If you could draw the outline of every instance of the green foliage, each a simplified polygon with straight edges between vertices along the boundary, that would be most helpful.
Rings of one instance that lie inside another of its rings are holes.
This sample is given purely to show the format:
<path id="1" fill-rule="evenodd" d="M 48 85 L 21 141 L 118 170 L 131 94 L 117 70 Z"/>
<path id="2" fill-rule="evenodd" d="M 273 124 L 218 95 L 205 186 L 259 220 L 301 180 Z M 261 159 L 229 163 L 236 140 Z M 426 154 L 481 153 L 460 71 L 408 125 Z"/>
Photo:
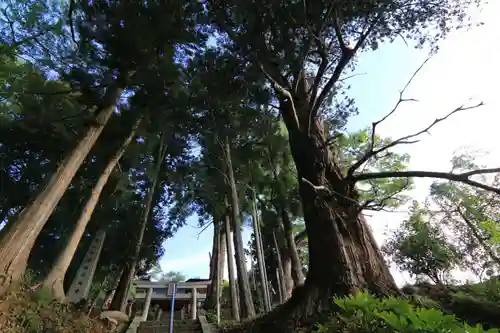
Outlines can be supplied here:
<path id="1" fill-rule="evenodd" d="M 479 300 L 485 301 L 489 301 L 498 304 L 500 303 L 500 282 L 497 277 L 485 282 L 474 284 L 470 284 L 465 286 L 455 293 L 456 296 L 463 297 L 469 296 Z"/>
<path id="2" fill-rule="evenodd" d="M 86 199 L 109 158 L 114 152 L 138 113 L 147 112 L 145 105 L 159 111 L 151 115 L 139 131 L 142 141 L 133 143 L 112 175 L 84 235 L 65 280 L 70 283 L 94 233 L 100 227 L 107 227 L 107 236 L 95 280 L 102 281 L 108 274 L 115 275 L 129 256 L 140 215 L 146 177 L 158 132 L 165 129 L 173 137 L 168 139 L 169 155 L 162 170 L 161 184 L 165 185 L 170 173 L 187 157 L 189 113 L 184 112 L 186 103 L 179 101 L 186 96 L 181 93 L 178 66 L 174 60 L 173 48 L 183 49 L 183 43 L 188 43 L 193 50 L 198 43 L 204 43 L 204 33 L 194 30 L 194 25 L 198 24 L 200 3 L 178 3 L 183 9 L 182 13 L 169 7 L 163 9 L 179 15 L 169 15 L 169 19 L 178 29 L 170 29 L 163 16 L 160 23 L 154 14 L 162 11 L 131 4 L 122 12 L 116 7 L 118 1 L 108 7 L 97 4 L 75 4 L 69 16 L 66 2 L 8 1 L 2 8 L 0 15 L 0 120 L 0 149 L 2 186 L 0 186 L 0 223 L 6 223 L 6 228 L 14 227 L 15 217 L 33 198 L 58 166 L 65 153 L 73 149 L 79 136 L 88 128 L 88 119 L 93 117 L 95 106 L 109 80 L 105 82 L 107 71 L 118 71 L 129 65 L 136 68 L 135 85 L 131 88 L 127 102 L 120 105 L 120 113 L 110 120 L 98 143 L 82 166 L 39 236 L 29 259 L 29 265 L 39 277 L 45 274 L 65 245 Z M 146 232 L 137 274 L 143 278 L 163 253 L 162 244 L 179 226 L 174 222 L 164 223 L 163 207 L 169 204 L 165 186 L 162 186 L 155 200 L 155 211 Z M 85 44 L 96 40 L 103 43 L 105 55 Z M 161 45 L 155 44 L 155 34 L 138 30 L 138 26 L 161 33 Z M 108 25 L 103 19 L 126 22 L 127 33 L 116 24 Z M 163 53 L 162 59 L 147 55 L 154 49 Z M 87 22 L 94 22 L 94 31 L 89 34 Z M 120 48 L 124 35 L 127 40 L 125 50 Z M 137 49 L 130 64 L 130 48 Z M 128 29 L 138 32 L 138 38 L 133 38 Z M 136 20 L 140 10 L 144 20 Z M 172 93 L 165 97 L 164 89 Z M 177 122 L 168 117 L 174 114 Z M 140 90 L 147 83 L 149 88 Z M 184 122 L 184 126 L 177 126 L 179 122 Z M 171 124 L 171 130 L 163 124 Z"/>
<path id="3" fill-rule="evenodd" d="M 382 251 L 389 255 L 394 263 L 402 270 L 407 271 L 414 276 L 418 276 L 425 275 L 435 282 L 440 284 L 446 277 L 447 273 L 458 265 L 460 261 L 460 254 L 457 248 L 452 244 L 447 241 L 445 236 L 439 227 L 434 226 L 430 222 L 425 208 L 421 208 L 417 202 L 414 202 L 410 212 L 411 212 L 409 219 L 403 222 L 400 228 L 394 232 L 392 236 L 383 247 Z"/>
<path id="4" fill-rule="evenodd" d="M 343 298 L 338 298 L 334 301 L 340 310 L 333 314 L 329 322 L 322 324 L 317 324 L 315 332 L 320 333 L 346 332 L 353 333 L 380 333 L 384 332 L 413 333 L 429 333 L 433 332 L 438 333 L 444 332 L 457 333 L 468 332 L 481 333 L 486 332 L 491 333 L 498 332 L 497 328 L 486 331 L 479 325 L 472 327 L 461 322 L 451 315 L 447 315 L 435 308 L 427 308 L 415 307 L 407 300 L 392 297 L 380 299 L 366 293 L 360 292 L 355 295 Z"/>
<path id="5" fill-rule="evenodd" d="M 139 114 L 148 115 L 139 136 L 114 171 L 82 240 L 65 281 L 70 282 L 95 231 L 105 226 L 107 235 L 93 291 L 114 288 L 105 278 L 115 282 L 134 249 L 134 240 L 150 180 L 153 157 L 161 133 L 168 133 L 167 155 L 161 167 L 160 184 L 139 258 L 138 277 L 149 277 L 163 252 L 162 245 L 192 213 L 198 213 L 202 224 L 218 222 L 226 215 L 227 174 L 222 142 L 230 140 L 242 217 L 247 221 L 256 191 L 263 223 L 266 262 L 271 273 L 277 271 L 272 234 L 278 236 L 278 247 L 284 247 L 279 211 L 290 212 L 295 228 L 286 232 L 296 233 L 303 227 L 298 178 L 288 140 L 287 119 L 279 120 L 275 102 L 282 111 L 285 100 L 277 87 L 287 90 L 295 104 L 312 106 L 323 112 L 325 130 L 341 168 L 345 171 L 368 153 L 391 144 L 389 139 L 371 135 L 370 129 L 348 134 L 339 134 L 356 108 L 339 81 L 323 84 L 334 68 L 355 68 L 341 40 L 356 42 L 360 31 L 367 31 L 365 43 L 355 50 L 376 49 L 381 42 L 402 36 L 420 46 L 442 38 L 454 27 L 463 25 L 470 0 L 450 1 L 426 0 L 415 3 L 409 0 L 364 2 L 230 1 L 171 1 L 165 2 L 103 1 L 69 2 L 28 1 L 7 1 L 0 12 L 0 155 L 1 159 L 0 222 L 15 229 L 15 216 L 26 207 L 88 127 L 101 103 L 101 95 L 118 80 L 126 87 L 126 96 L 118 103 L 117 110 L 40 234 L 29 259 L 29 266 L 41 274 L 45 273 L 66 244 L 82 205 L 131 121 Z M 423 213 L 416 211 L 396 240 L 396 262 L 416 275 L 427 274 L 436 280 L 456 263 L 457 251 L 445 243 L 439 229 L 424 221 Z M 445 203 L 461 201 L 467 218 L 474 218 L 481 239 L 485 239 L 492 253 L 498 252 L 498 230 L 494 211 L 481 208 L 487 197 L 444 186 L 435 192 Z M 397 208 L 409 199 L 402 192 L 413 187 L 410 179 L 396 178 L 359 182 L 362 208 L 379 209 Z M 58 327 L 66 322 L 66 313 L 41 288 L 27 299 L 36 305 L 23 306 L 19 316 L 20 325 L 32 331 L 50 330 L 41 309 L 48 308 L 58 313 L 60 322 L 50 324 Z M 409 155 L 385 151 L 360 165 L 367 171 L 406 171 Z M 457 169 L 472 168 L 475 162 L 465 156 L 453 160 Z M 304 77 L 325 89 L 322 93 L 298 80 Z M 208 32 L 219 44 L 213 47 L 206 47 Z M 377 319 L 396 326 L 395 319 L 387 315 Z M 325 68 L 314 77 L 309 69 L 313 67 Z M 228 290 L 223 288 L 223 305 L 228 303 Z M 297 108 L 302 120 L 308 111 Z M 177 273 L 170 280 L 185 280 Z M 482 198 L 481 205 L 473 200 Z"/>
<path id="6" fill-rule="evenodd" d="M 462 259 L 463 265 L 474 272 L 481 278 L 498 274 L 500 266 L 500 250 L 499 223 L 500 201 L 498 195 L 485 190 L 450 181 L 437 181 L 432 184 L 430 191 L 430 198 L 439 208 L 440 212 L 433 214 L 434 223 L 449 230 L 449 238 L 460 250 L 464 254 Z M 480 155 L 465 151 L 453 157 L 452 161 L 452 169 L 456 172 L 467 172 L 486 167 L 478 163 Z M 499 174 L 473 175 L 472 179 L 497 188 L 500 184 Z"/>
<path id="7" fill-rule="evenodd" d="M 230 309 L 226 308 L 228 309 L 221 309 L 220 316 L 219 326 L 233 326 L 238 323 L 236 322 L 230 318 Z M 217 314 L 216 310 L 209 310 L 205 312 L 206 318 L 208 322 L 213 324 L 217 324 Z"/>
<path id="8" fill-rule="evenodd" d="M 358 186 L 365 209 L 381 210 L 392 209 L 396 208 L 404 204 L 409 200 L 409 196 L 402 193 L 413 188 L 413 180 L 406 178 L 384 178 L 360 182 Z M 393 140 L 390 138 L 383 138 L 377 135 L 374 136 L 373 148 L 371 140 L 371 129 L 367 128 L 356 132 L 345 134 L 337 134 L 335 137 L 335 148 L 340 159 L 340 163 L 345 173 L 354 164 L 365 156 L 370 149 L 377 150 L 390 144 Z M 410 158 L 409 154 L 399 154 L 392 151 L 386 150 L 375 158 L 371 158 L 362 165 L 363 172 L 398 171 L 403 171 L 407 170 L 409 164 Z"/>
<path id="9" fill-rule="evenodd" d="M 170 271 L 160 275 L 159 281 L 170 282 L 182 282 L 186 281 L 186 276 L 181 272 L 174 271 Z"/>
<path id="10" fill-rule="evenodd" d="M 500 225 L 497 221 L 487 220 L 485 221 L 480 221 L 479 224 L 480 228 L 486 232 L 489 236 L 487 240 L 488 244 L 492 246 L 499 246 L 500 244 Z"/>
<path id="11" fill-rule="evenodd" d="M 32 296 L 37 305 L 37 307 L 42 308 L 49 306 L 52 301 L 54 300 L 53 296 L 51 292 L 48 288 L 42 287 L 41 287 L 36 290 L 35 290 L 31 296 Z"/>

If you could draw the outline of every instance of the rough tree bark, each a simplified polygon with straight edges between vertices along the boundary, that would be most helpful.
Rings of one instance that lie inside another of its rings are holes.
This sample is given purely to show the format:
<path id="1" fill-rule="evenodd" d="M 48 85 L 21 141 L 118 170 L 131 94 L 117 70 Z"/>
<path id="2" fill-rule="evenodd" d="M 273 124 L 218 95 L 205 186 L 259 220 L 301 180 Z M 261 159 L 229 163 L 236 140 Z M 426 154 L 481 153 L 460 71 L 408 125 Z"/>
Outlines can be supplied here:
<path id="1" fill-rule="evenodd" d="M 287 190 L 284 183 L 280 178 L 280 168 L 279 164 L 272 167 L 275 182 L 277 182 L 280 203 L 275 205 L 276 210 L 280 216 L 283 226 L 284 235 L 287 254 L 291 261 L 292 276 L 295 287 L 302 285 L 305 279 L 302 269 L 302 267 L 298 253 L 293 231 L 293 225 L 290 217 Z"/>
<path id="2" fill-rule="evenodd" d="M 309 243 L 309 272 L 304 286 L 296 289 L 287 305 L 288 309 L 293 312 L 292 316 L 302 318 L 308 317 L 330 307 L 332 296 L 342 296 L 364 289 L 379 295 L 397 294 L 399 291 L 392 276 L 366 223 L 360 214 L 361 210 L 354 184 L 345 180 L 335 157 L 329 147 L 322 122 L 313 118 L 311 124 L 296 126 L 296 104 L 306 107 L 307 103 L 292 102 L 281 98 L 282 114 L 288 129 L 291 151 L 297 168 L 300 184 L 300 192 Z M 298 114 L 309 115 L 310 110 L 306 109 Z M 326 194 L 320 190 L 325 188 L 331 189 Z"/>
<path id="3" fill-rule="evenodd" d="M 119 278 L 118 283 L 117 285 L 110 304 L 108 308 L 110 310 L 115 310 L 119 311 L 121 306 L 121 300 L 122 298 L 127 296 L 129 287 L 128 281 L 128 277 L 130 273 L 130 263 L 125 263 L 125 264 Z M 115 296 L 117 295 L 121 295 L 119 297 Z M 126 296 L 121 296 L 124 295 Z"/>
<path id="4" fill-rule="evenodd" d="M 217 297 L 220 297 L 220 286 L 224 274 L 226 257 L 227 256 L 226 239 L 224 228 L 224 221 L 220 221 L 217 226 L 218 227 L 214 226 L 214 238 L 215 246 L 213 247 L 213 251 L 214 255 L 212 255 L 211 269 L 213 269 L 213 273 L 210 273 L 210 277 L 211 281 L 216 281 L 218 276 L 219 280 L 219 294 L 217 294 L 216 282 L 214 282 L 211 284 L 209 289 L 205 307 L 208 309 L 213 309 L 216 305 Z"/>
<path id="5" fill-rule="evenodd" d="M 276 257 L 277 266 L 280 280 L 279 286 L 281 287 L 280 293 L 282 296 L 281 303 L 287 300 L 290 296 L 292 292 L 294 286 L 293 281 L 291 274 L 291 260 L 286 248 L 285 248 L 279 244 L 278 239 L 276 235 L 276 231 L 273 231 L 273 240 Z"/>
<path id="6" fill-rule="evenodd" d="M 126 313 L 127 299 L 127 294 L 135 276 L 137 263 L 138 263 L 144 236 L 146 230 L 150 215 L 153 209 L 153 200 L 155 191 L 157 187 L 159 175 L 161 170 L 161 167 L 166 155 L 166 147 L 164 143 L 164 137 L 162 133 L 158 149 L 158 154 L 155 162 L 154 171 L 150 180 L 150 187 L 145 199 L 145 203 L 141 219 L 140 229 L 137 237 L 135 250 L 133 255 L 124 272 L 123 281 L 123 285 L 121 279 L 120 282 L 121 286 L 127 286 L 124 288 L 118 288 L 115 294 L 111 305 L 111 309 Z"/>
<path id="7" fill-rule="evenodd" d="M 236 265 L 240 300 L 241 318 L 247 318 L 254 317 L 256 313 L 251 293 L 247 270 L 246 270 L 243 240 L 241 233 L 241 227 L 238 196 L 232 162 L 231 153 L 231 149 L 228 137 L 226 135 L 224 148 L 225 152 L 224 154 L 229 181 L 229 186 L 231 201 L 231 212 L 232 216 L 236 261 Z"/>
<path id="8" fill-rule="evenodd" d="M 222 232 L 223 227 L 222 226 L 222 221 L 219 221 L 219 231 L 217 234 L 217 239 L 216 239 L 218 251 L 216 266 L 215 282 L 216 282 L 215 286 L 216 308 L 217 324 L 221 323 L 220 322 L 221 300 L 221 294 L 223 274 L 224 260 L 225 253 L 223 248 L 224 246 L 224 238 Z"/>
<path id="9" fill-rule="evenodd" d="M 101 194 L 111 175 L 114 169 L 132 141 L 143 119 L 143 115 L 140 115 L 133 125 L 131 131 L 126 137 L 113 156 L 111 157 L 93 189 L 90 196 L 81 212 L 75 228 L 66 246 L 57 259 L 51 270 L 43 282 L 43 286 L 51 289 L 55 298 L 61 301 L 65 300 L 65 294 L 63 284 L 66 273 L 68 269 L 89 221 L 98 202 Z"/>
<path id="10" fill-rule="evenodd" d="M 284 300 L 287 300 L 292 294 L 293 290 L 295 286 L 293 277 L 292 276 L 292 262 L 291 257 L 287 249 L 283 249 L 281 256 L 281 260 L 282 264 L 281 268 L 282 280 L 282 288 Z"/>
<path id="11" fill-rule="evenodd" d="M 259 272 L 260 284 L 261 282 L 262 299 L 265 313 L 266 312 L 270 311 L 271 307 L 270 296 L 266 274 L 266 268 L 264 256 L 263 247 L 259 225 L 260 223 L 257 216 L 258 216 L 254 197 L 252 200 L 252 219 L 255 238 L 255 243 L 257 255 L 257 261 Z M 255 192 L 253 196 L 255 197 Z"/>
<path id="12" fill-rule="evenodd" d="M 269 287 L 269 280 L 266 262 L 265 259 L 265 254 L 264 250 L 266 247 L 264 244 L 262 232 L 261 228 L 262 224 L 262 221 L 257 211 L 257 206 L 255 206 L 255 212 L 257 220 L 257 234 L 258 236 L 257 240 L 259 241 L 261 250 L 261 255 L 263 259 L 263 268 L 264 278 L 266 282 L 266 287 L 264 290 L 266 293 L 267 300 L 269 304 L 270 310 L 272 307 L 272 303 L 273 305 L 271 291 Z M 255 191 L 254 194 L 254 202 L 258 201 L 257 200 L 257 197 Z"/>
<path id="13" fill-rule="evenodd" d="M 293 226 L 290 217 L 289 213 L 286 207 L 281 207 L 281 218 L 283 225 L 284 233 L 286 244 L 286 250 L 287 250 L 291 265 L 291 272 L 295 288 L 303 284 L 305 279 L 303 272 L 302 265 L 299 256 L 297 248 L 293 231 Z"/>
<path id="14" fill-rule="evenodd" d="M 225 234 L 227 250 L 228 255 L 227 260 L 229 280 L 230 295 L 231 309 L 231 313 L 233 320 L 240 322 L 239 302 L 236 284 L 236 276 L 234 268 L 234 258 L 235 260 L 234 252 L 232 244 L 233 240 L 231 236 L 231 226 L 229 213 L 227 212 L 225 216 Z M 225 201 L 226 207 L 229 209 L 226 197 Z"/>
<path id="15" fill-rule="evenodd" d="M 219 263 L 219 267 L 218 269 L 220 274 L 219 275 L 221 283 L 222 283 L 224 275 L 225 270 L 225 266 L 227 259 L 228 254 L 227 239 L 225 231 L 224 222 L 225 221 L 221 221 L 220 234 L 219 258 L 218 259 Z"/>
<path id="16" fill-rule="evenodd" d="M 213 241 L 212 252 L 210 260 L 210 268 L 209 279 L 213 282 L 208 286 L 207 293 L 207 297 L 204 303 L 205 310 L 214 309 L 216 304 L 217 294 L 217 290 L 215 282 L 218 275 L 219 264 L 220 258 L 220 245 L 218 241 L 221 231 L 221 226 L 219 221 L 214 217 L 214 226 Z"/>
<path id="17" fill-rule="evenodd" d="M 20 279 L 25 272 L 29 255 L 37 238 L 53 211 L 65 192 L 79 168 L 98 139 L 115 109 L 115 105 L 124 90 L 121 86 L 109 88 L 98 109 L 95 120 L 73 150 L 66 156 L 43 189 L 31 203 L 25 207 L 18 216 L 16 221 L 11 221 L 16 224 L 4 234 L 0 241 L 0 295 L 6 292 L 12 282 Z"/>

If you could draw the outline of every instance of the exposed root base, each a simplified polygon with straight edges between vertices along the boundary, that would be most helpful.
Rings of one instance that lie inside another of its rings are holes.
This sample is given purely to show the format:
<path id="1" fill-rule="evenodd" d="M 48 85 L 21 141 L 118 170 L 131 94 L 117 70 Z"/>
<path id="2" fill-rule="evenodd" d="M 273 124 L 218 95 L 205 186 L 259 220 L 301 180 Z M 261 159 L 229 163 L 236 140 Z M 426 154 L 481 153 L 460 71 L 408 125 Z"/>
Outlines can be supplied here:
<path id="1" fill-rule="evenodd" d="M 333 299 L 335 295 L 341 296 L 355 292 L 357 288 L 344 285 L 337 286 L 328 283 L 328 281 L 318 281 L 306 280 L 305 284 L 296 288 L 293 292 L 292 297 L 286 302 L 265 315 L 243 323 L 237 327 L 230 328 L 225 332 L 234 333 L 248 332 L 257 333 L 269 333 L 283 332 L 288 333 L 300 331 L 310 332 L 316 323 L 326 321 L 333 311 L 338 310 Z M 367 288 L 380 297 L 391 295 L 401 295 L 400 290 L 393 288 L 392 283 L 384 284 L 380 282 Z"/>
<path id="2" fill-rule="evenodd" d="M 226 330 L 225 333 L 239 333 L 246 332 L 251 333 L 284 332 L 289 333 L 304 330 L 308 331 L 322 318 L 329 315 L 334 308 L 334 304 L 332 299 L 328 297 L 320 297 L 320 293 L 318 289 L 309 287 L 306 284 L 295 289 L 291 298 L 285 303 L 277 307 L 272 311 L 260 317 L 247 321 L 236 327 L 232 327 Z"/>

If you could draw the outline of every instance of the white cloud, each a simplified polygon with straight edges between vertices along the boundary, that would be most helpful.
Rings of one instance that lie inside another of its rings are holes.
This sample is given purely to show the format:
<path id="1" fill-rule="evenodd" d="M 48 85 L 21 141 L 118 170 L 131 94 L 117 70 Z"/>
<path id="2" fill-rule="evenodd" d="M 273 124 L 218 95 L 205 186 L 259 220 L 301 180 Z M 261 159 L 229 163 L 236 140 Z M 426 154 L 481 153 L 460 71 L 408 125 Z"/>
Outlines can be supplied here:
<path id="1" fill-rule="evenodd" d="M 173 271 L 178 271 L 187 274 L 193 270 L 193 268 L 198 268 L 197 271 L 209 271 L 209 257 L 207 252 L 200 252 L 188 256 L 171 259 L 167 257 L 162 258 L 160 262 L 161 267 L 164 272 Z M 207 266 L 203 270 L 199 270 L 200 266 L 204 267 Z"/>

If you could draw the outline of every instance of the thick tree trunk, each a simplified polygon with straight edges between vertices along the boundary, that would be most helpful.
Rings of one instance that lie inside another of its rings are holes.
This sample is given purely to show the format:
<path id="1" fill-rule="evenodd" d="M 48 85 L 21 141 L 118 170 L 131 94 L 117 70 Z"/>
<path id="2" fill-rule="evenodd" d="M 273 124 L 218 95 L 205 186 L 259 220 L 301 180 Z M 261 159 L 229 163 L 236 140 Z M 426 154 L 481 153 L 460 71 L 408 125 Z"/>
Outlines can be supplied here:
<path id="1" fill-rule="evenodd" d="M 99 200 L 100 196 L 112 173 L 115 167 L 127 149 L 129 145 L 135 136 L 136 132 L 144 116 L 140 116 L 133 125 L 132 129 L 113 156 L 111 157 L 93 189 L 90 196 L 81 212 L 75 228 L 66 246 L 63 251 L 59 256 L 43 283 L 44 286 L 51 289 L 55 298 L 61 301 L 65 300 L 65 294 L 63 284 L 66 273 L 76 251 L 90 219 Z"/>
<path id="2" fill-rule="evenodd" d="M 125 313 L 127 305 L 127 294 L 135 276 L 137 263 L 138 263 L 142 246 L 144 235 L 146 230 L 150 215 L 153 209 L 153 200 L 155 191 L 157 187 L 158 180 L 162 164 L 165 158 L 166 152 L 166 147 L 164 146 L 163 135 L 158 148 L 158 155 L 156 159 L 152 179 L 150 179 L 151 184 L 145 199 L 145 203 L 141 219 L 140 229 L 137 237 L 135 250 L 133 256 L 128 265 L 124 283 L 127 287 L 121 290 L 121 293 L 116 292 L 112 304 L 112 309 L 120 311 Z"/>
<path id="3" fill-rule="evenodd" d="M 223 227 L 222 225 L 222 221 L 219 221 L 219 225 L 216 242 L 217 242 L 218 253 L 216 265 L 215 284 L 216 310 L 216 323 L 219 324 L 220 322 L 220 317 L 221 303 L 220 305 L 221 297 L 221 292 L 224 260 L 223 253 L 223 240 L 224 238 L 222 232 Z M 213 286 L 213 280 L 212 283 Z"/>
<path id="4" fill-rule="evenodd" d="M 235 258 L 232 243 L 231 230 L 230 219 L 229 214 L 225 214 L 225 231 L 227 251 L 228 254 L 227 259 L 228 270 L 229 280 L 230 296 L 231 308 L 231 313 L 233 320 L 240 322 L 239 302 L 236 283 L 237 283 L 236 278 L 234 267 L 235 266 L 233 261 Z M 226 207 L 228 207 L 227 204 L 227 198 L 226 201 Z"/>
<path id="5" fill-rule="evenodd" d="M 304 318 L 331 307 L 331 296 L 343 296 L 361 290 L 366 290 L 379 295 L 397 294 L 399 291 L 369 228 L 364 220 L 360 215 L 361 211 L 354 185 L 345 180 L 332 152 L 329 150 L 326 138 L 323 132 L 323 125 L 319 120 L 313 121 L 309 130 L 306 125 L 298 129 L 292 119 L 291 105 L 285 101 L 281 101 L 286 109 L 283 115 L 288 129 L 291 151 L 298 171 L 300 190 L 309 245 L 309 269 L 306 281 L 302 288 L 296 288 L 286 308 L 294 312 L 294 317 Z M 321 185 L 328 189 L 327 196 L 322 192 Z"/>
<path id="6" fill-rule="evenodd" d="M 228 255 L 227 241 L 227 237 L 225 232 L 225 228 L 223 225 L 224 221 L 221 221 L 220 240 L 220 250 L 219 255 L 220 253 L 219 261 L 220 269 L 219 267 L 220 279 L 221 283 L 222 283 L 224 275 L 225 269 L 225 265 L 227 261 L 226 259 Z"/>
<path id="7" fill-rule="evenodd" d="M 12 281 L 19 280 L 25 272 L 28 257 L 37 237 L 65 192 L 82 163 L 96 142 L 114 111 L 116 102 L 123 92 L 123 88 L 110 88 L 97 115 L 96 120 L 76 146 L 61 163 L 44 188 L 37 196 L 18 216 L 16 221 L 11 222 L 16 224 L 4 234 L 0 241 L 0 294 L 4 294 Z"/>
<path id="8" fill-rule="evenodd" d="M 124 268 L 121 274 L 115 291 L 108 310 L 115 310 L 120 311 L 122 299 L 127 297 L 129 287 L 128 278 L 130 274 L 131 268 L 131 264 L 127 263 Z"/>
<path id="9" fill-rule="evenodd" d="M 206 310 L 213 309 L 216 305 L 217 294 L 216 281 L 218 274 L 217 270 L 219 269 L 220 252 L 218 240 L 220 235 L 220 228 L 221 230 L 220 222 L 214 218 L 214 227 L 213 242 L 211 258 L 210 263 L 210 269 L 209 278 L 212 283 L 208 286 L 207 293 L 207 297 L 204 303 L 204 307 Z"/>
<path id="10" fill-rule="evenodd" d="M 208 296 L 204 306 L 207 309 L 214 309 L 218 304 L 221 293 L 221 285 L 224 272 L 227 253 L 226 242 L 226 238 L 224 230 L 224 221 L 220 221 L 214 225 L 214 240 L 213 253 L 211 263 L 211 271 L 210 275 L 211 283 L 207 292 Z"/>
<path id="11" fill-rule="evenodd" d="M 255 312 L 254 303 L 253 303 L 245 261 L 244 248 L 241 232 L 241 227 L 238 197 L 235 178 L 232 163 L 230 143 L 226 136 L 225 149 L 225 156 L 231 196 L 231 209 L 233 226 L 236 261 L 236 266 L 238 278 L 238 282 L 240 301 L 241 317 L 244 318 L 254 317 L 256 313 Z"/>
<path id="12" fill-rule="evenodd" d="M 281 217 L 284 231 L 287 250 L 291 263 L 292 276 L 295 287 L 299 286 L 303 284 L 305 279 L 303 272 L 294 237 L 293 230 L 293 226 L 287 209 L 283 207 L 281 210 Z"/>

